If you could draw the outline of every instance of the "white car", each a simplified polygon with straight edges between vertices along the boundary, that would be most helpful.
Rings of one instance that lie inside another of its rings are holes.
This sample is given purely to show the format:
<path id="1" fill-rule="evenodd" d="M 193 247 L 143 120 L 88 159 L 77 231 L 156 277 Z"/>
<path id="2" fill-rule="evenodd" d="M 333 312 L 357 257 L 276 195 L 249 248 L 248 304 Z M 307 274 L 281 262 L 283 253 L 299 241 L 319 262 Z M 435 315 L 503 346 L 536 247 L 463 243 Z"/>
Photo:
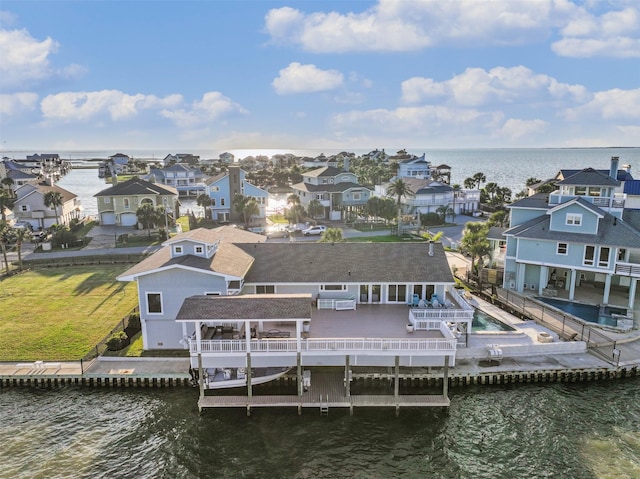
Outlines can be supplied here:
<path id="1" fill-rule="evenodd" d="M 322 225 L 317 225 L 306 229 L 302 231 L 303 236 L 318 235 L 320 235 L 326 231 L 326 226 Z"/>

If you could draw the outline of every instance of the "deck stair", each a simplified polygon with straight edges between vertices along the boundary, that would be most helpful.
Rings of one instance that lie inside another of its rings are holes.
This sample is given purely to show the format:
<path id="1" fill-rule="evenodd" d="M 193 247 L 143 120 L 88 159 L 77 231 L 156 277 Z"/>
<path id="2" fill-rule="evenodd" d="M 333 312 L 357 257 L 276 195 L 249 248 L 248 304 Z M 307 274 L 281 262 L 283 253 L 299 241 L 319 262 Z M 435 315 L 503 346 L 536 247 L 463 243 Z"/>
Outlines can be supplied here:
<path id="1" fill-rule="evenodd" d="M 320 395 L 320 401 L 319 399 L 320 407 L 320 414 L 323 415 L 328 415 L 329 411 L 329 408 L 328 395 L 327 395 L 325 400 L 323 400 L 323 395 Z"/>

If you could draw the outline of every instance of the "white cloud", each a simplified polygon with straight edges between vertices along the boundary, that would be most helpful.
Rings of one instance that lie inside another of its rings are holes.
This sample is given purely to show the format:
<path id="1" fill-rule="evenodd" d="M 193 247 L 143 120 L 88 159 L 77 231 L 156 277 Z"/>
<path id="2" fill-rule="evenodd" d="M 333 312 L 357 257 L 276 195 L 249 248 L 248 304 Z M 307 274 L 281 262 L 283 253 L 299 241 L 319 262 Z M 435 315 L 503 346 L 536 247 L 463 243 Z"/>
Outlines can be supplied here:
<path id="1" fill-rule="evenodd" d="M 297 62 L 292 62 L 285 68 L 280 71 L 278 77 L 273 80 L 272 85 L 276 92 L 281 95 L 316 92 L 333 90 L 343 85 L 344 78 L 343 74 L 335 70 L 322 70 L 311 64 L 303 65 Z"/>
<path id="2" fill-rule="evenodd" d="M 561 115 L 565 119 L 571 121 L 584 121 L 587 119 L 594 119 L 612 121 L 617 121 L 621 123 L 631 120 L 637 122 L 640 118 L 640 89 L 628 90 L 613 89 L 608 91 L 596 92 L 591 100 L 581 105 L 571 108 L 566 109 Z"/>
<path id="3" fill-rule="evenodd" d="M 178 126 L 184 128 L 190 128 L 207 122 L 219 120 L 227 115 L 238 114 L 246 114 L 247 112 L 244 108 L 219 92 L 208 92 L 203 95 L 202 100 L 194 101 L 188 108 L 170 109 L 166 109 L 162 110 L 161 115 L 166 118 L 170 119 Z"/>
<path id="4" fill-rule="evenodd" d="M 17 87 L 24 88 L 25 83 L 30 84 L 35 84 L 55 77 L 70 78 L 79 76 L 85 73 L 86 69 L 79 65 L 71 65 L 57 69 L 52 66 L 50 60 L 51 55 L 57 52 L 60 44 L 49 37 L 40 41 L 32 37 L 26 29 L 9 30 L 3 29 L 0 32 L 0 78 L 0 87 L 4 92 Z"/>
<path id="5" fill-rule="evenodd" d="M 549 126 L 548 123 L 542 120 L 532 120 L 508 119 L 498 131 L 498 135 L 510 141 L 515 141 L 535 135 L 541 134 L 547 131 Z"/>
<path id="6" fill-rule="evenodd" d="M 0 114 L 3 115 L 3 121 L 10 121 L 10 117 L 14 115 L 18 115 L 26 111 L 33 111 L 37 107 L 38 95 L 30 92 L 19 92 L 21 93 L 7 94 L 0 94 Z"/>
<path id="7" fill-rule="evenodd" d="M 290 7 L 271 9 L 265 17 L 265 29 L 274 43 L 297 45 L 307 51 L 319 53 L 361 51 L 414 51 L 441 45 L 495 45 L 502 46 L 538 43 L 556 32 L 563 37 L 552 48 L 558 55 L 586 57 L 592 56 L 635 57 L 639 55 L 638 7 L 632 4 L 621 10 L 608 12 L 598 16 L 589 12 L 588 7 L 599 8 L 599 2 L 579 4 L 566 0 L 530 0 L 512 1 L 464 0 L 447 1 L 437 0 L 408 1 L 403 0 L 380 0 L 375 6 L 364 11 L 347 13 L 329 12 L 304 13 Z"/>
<path id="8" fill-rule="evenodd" d="M 448 101 L 456 105 L 472 107 L 494 104 L 512 104 L 530 102 L 545 102 L 562 100 L 572 104 L 590 98 L 586 88 L 581 85 L 572 85 L 561 83 L 549 76 L 535 73 L 523 66 L 516 67 L 497 67 L 490 70 L 486 70 L 479 68 L 470 68 L 446 81 L 442 82 L 437 82 L 429 78 L 415 77 L 402 82 L 402 103 L 413 104 L 437 100 Z"/>

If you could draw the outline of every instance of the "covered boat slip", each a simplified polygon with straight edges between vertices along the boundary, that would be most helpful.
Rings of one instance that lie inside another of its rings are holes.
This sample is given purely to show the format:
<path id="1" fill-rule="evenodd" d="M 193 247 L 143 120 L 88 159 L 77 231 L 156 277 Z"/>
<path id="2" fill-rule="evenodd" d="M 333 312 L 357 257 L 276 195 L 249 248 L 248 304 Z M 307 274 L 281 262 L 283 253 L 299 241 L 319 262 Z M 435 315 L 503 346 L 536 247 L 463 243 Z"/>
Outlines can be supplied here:
<path id="1" fill-rule="evenodd" d="M 248 416 L 253 408 L 277 407 L 286 408 L 296 408 L 299 414 L 305 409 L 316 409 L 323 413 L 328 413 L 331 408 L 349 409 L 351 414 L 355 408 L 368 407 L 395 408 L 397 414 L 401 407 L 449 407 L 450 401 L 447 395 L 447 366 L 444 367 L 445 372 L 442 394 L 414 394 L 408 395 L 399 393 L 399 368 L 395 367 L 396 373 L 394 384 L 394 394 L 352 394 L 350 388 L 350 382 L 345 380 L 345 370 L 338 368 L 313 368 L 306 370 L 300 376 L 305 376 L 299 384 L 301 390 L 299 394 L 279 395 L 275 394 L 253 395 L 249 389 L 247 395 L 219 395 L 201 394 L 198 403 L 199 410 L 210 408 L 246 408 Z"/>

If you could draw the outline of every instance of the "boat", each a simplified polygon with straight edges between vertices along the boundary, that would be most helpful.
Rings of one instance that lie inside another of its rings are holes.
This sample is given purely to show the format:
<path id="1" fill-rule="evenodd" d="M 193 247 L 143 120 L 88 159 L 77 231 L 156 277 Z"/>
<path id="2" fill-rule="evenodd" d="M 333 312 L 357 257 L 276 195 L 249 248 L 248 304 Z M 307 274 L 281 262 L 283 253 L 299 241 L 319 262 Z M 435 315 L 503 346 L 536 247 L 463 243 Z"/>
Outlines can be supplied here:
<path id="1" fill-rule="evenodd" d="M 208 368 L 204 370 L 204 385 L 205 389 L 219 389 L 239 387 L 247 387 L 247 373 L 246 368 Z M 280 378 L 292 368 L 286 367 L 269 367 L 265 368 L 251 368 L 251 386 L 265 383 Z"/>

